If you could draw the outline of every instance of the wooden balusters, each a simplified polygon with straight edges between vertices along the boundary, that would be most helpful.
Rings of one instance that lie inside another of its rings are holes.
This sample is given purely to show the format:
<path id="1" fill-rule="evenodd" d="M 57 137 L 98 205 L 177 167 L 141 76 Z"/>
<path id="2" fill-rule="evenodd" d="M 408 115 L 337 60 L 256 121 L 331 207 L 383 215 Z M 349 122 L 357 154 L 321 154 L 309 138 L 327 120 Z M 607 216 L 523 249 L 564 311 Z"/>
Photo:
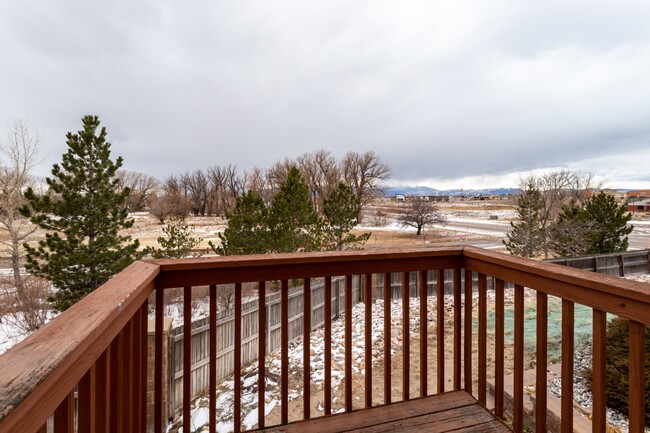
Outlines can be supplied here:
<path id="1" fill-rule="evenodd" d="M 548 359 L 547 354 L 548 332 L 548 295 L 541 292 L 537 292 L 536 299 L 537 308 L 536 315 L 536 369 L 535 410 L 536 416 L 535 421 L 536 431 L 547 431 L 547 373 Z"/>
<path id="2" fill-rule="evenodd" d="M 352 275 L 345 275 L 345 309 L 344 313 L 345 329 L 345 368 L 345 412 L 351 412 L 353 408 L 352 387 Z"/>
<path id="3" fill-rule="evenodd" d="M 437 347 L 437 392 L 442 394 L 445 390 L 445 340 L 444 317 L 444 286 L 445 288 L 444 274 L 445 274 L 443 269 L 439 269 L 437 272 L 437 288 L 436 295 L 437 317 L 436 329 Z"/>
<path id="4" fill-rule="evenodd" d="M 592 433 L 606 433 L 606 326 L 607 322 L 606 317 L 606 313 L 597 309 L 593 309 L 593 328 L 592 377 Z"/>
<path id="5" fill-rule="evenodd" d="M 409 313 L 410 309 L 409 302 L 410 298 L 409 293 L 409 272 L 403 272 L 402 275 L 402 368 L 403 372 L 402 377 L 402 386 L 403 400 L 410 400 L 410 317 Z"/>
<path id="6" fill-rule="evenodd" d="M 332 332 L 332 280 L 331 276 L 325 276 L 324 299 L 324 341 L 325 360 L 324 365 L 325 370 L 324 375 L 324 411 L 325 415 L 331 415 L 331 393 L 332 389 L 331 376 L 332 354 L 331 346 Z"/>
<path id="7" fill-rule="evenodd" d="M 163 376 L 163 333 L 164 311 L 164 291 L 161 289 L 157 289 L 155 299 L 156 299 L 155 316 L 155 340 L 154 375 L 154 433 L 163 433 L 163 380 L 165 380 Z"/>
<path id="8" fill-rule="evenodd" d="M 216 366 L 217 362 L 217 286 L 213 283 L 209 288 L 210 297 L 209 302 L 209 325 L 210 329 L 209 334 L 209 408 L 209 433 L 216 433 L 216 402 L 217 370 Z M 264 354 L 260 351 L 260 359 L 263 359 Z M 260 417 L 260 421 L 263 425 L 263 417 Z"/>
<path id="9" fill-rule="evenodd" d="M 372 364 L 373 360 L 372 351 L 372 295 L 373 291 L 372 274 L 366 274 L 365 278 L 364 295 L 365 337 L 364 345 L 365 351 L 365 358 L 364 362 L 365 366 L 365 407 L 372 407 Z"/>
<path id="10" fill-rule="evenodd" d="M 391 294 L 392 290 L 391 277 L 391 273 L 389 272 L 384 274 L 384 404 L 391 404 L 391 358 L 392 360 L 391 351 Z"/>
<path id="11" fill-rule="evenodd" d="M 311 347 L 310 343 L 311 337 L 311 315 L 312 311 L 311 292 L 311 279 L 305 278 L 303 286 L 303 419 L 310 419 L 311 415 L 310 411 L 311 395 Z"/>
<path id="12" fill-rule="evenodd" d="M 523 402 L 524 354 L 524 288 L 520 285 L 515 285 L 514 324 L 514 361 L 513 384 L 513 430 L 517 433 L 523 432 Z"/>
<path id="13" fill-rule="evenodd" d="M 485 406 L 487 399 L 487 280 L 485 274 L 479 274 L 478 278 L 479 286 L 479 300 L 478 311 L 479 315 L 478 340 L 478 402 Z"/>
<path id="14" fill-rule="evenodd" d="M 284 424 L 288 423 L 288 349 L 288 280 L 285 279 L 281 281 L 281 423 Z"/>
<path id="15" fill-rule="evenodd" d="M 461 269 L 457 267 L 454 271 L 454 292 L 453 307 L 454 315 L 453 319 L 454 327 L 454 390 L 461 390 L 462 357 L 461 359 L 461 322 L 462 318 L 461 313 Z"/>
<path id="16" fill-rule="evenodd" d="M 562 326 L 561 357 L 561 433 L 573 433 L 573 381 L 574 373 L 573 369 L 574 355 L 574 303 L 564 299 L 562 301 Z"/>
<path id="17" fill-rule="evenodd" d="M 472 286 L 473 272 L 465 268 L 464 273 L 464 354 L 464 389 L 470 394 L 472 394 Z"/>
<path id="18" fill-rule="evenodd" d="M 242 284 L 238 282 L 239 283 L 235 283 L 234 304 L 234 378 L 234 432 L 237 433 L 241 430 L 241 366 L 242 368 L 241 353 L 242 332 L 241 328 L 242 314 Z"/>
<path id="19" fill-rule="evenodd" d="M 265 394 L 266 358 L 266 337 L 267 333 L 266 324 L 266 282 L 261 280 L 258 284 L 258 428 L 264 428 L 265 424 L 265 406 L 266 398 Z"/>
<path id="20" fill-rule="evenodd" d="M 494 397 L 495 409 L 495 415 L 500 418 L 504 418 L 504 378 L 505 374 L 504 355 L 504 339 L 505 317 L 504 288 L 504 281 L 496 278 L 495 283 L 495 373 L 495 393 Z"/>
<path id="21" fill-rule="evenodd" d="M 419 278 L 420 310 L 420 396 L 423 397 L 428 394 L 427 389 L 428 385 L 427 380 L 428 369 L 427 365 L 428 351 L 428 341 L 427 332 L 428 328 L 427 305 L 427 291 L 428 287 L 427 280 L 427 271 L 419 271 Z"/>
<path id="22" fill-rule="evenodd" d="M 641 323 L 634 321 L 630 321 L 629 326 L 629 407 L 628 415 L 630 433 L 643 433 L 645 425 L 645 402 L 644 398 L 645 384 L 644 370 L 645 366 L 645 326 Z"/>

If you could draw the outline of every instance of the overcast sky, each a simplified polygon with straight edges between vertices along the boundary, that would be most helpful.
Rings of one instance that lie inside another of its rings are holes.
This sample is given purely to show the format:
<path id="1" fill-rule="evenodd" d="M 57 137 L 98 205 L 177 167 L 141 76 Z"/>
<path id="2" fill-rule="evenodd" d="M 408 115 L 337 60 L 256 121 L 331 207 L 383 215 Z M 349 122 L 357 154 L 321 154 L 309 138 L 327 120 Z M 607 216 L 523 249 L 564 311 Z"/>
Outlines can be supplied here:
<path id="1" fill-rule="evenodd" d="M 79 130 L 84 114 L 97 114 L 108 131 L 114 156 L 123 155 L 125 169 L 145 172 L 160 179 L 189 170 L 230 163 L 245 169 L 270 166 L 276 160 L 323 148 L 340 158 L 348 151 L 375 151 L 393 170 L 392 184 L 420 184 L 437 188 L 513 186 L 518 172 L 559 168 L 593 172 L 609 186 L 623 188 L 650 187 L 650 3 L 646 1 L 483 1 L 256 1 L 24 0 L 0 2 L 0 114 L 1 140 L 5 141 L 6 122 L 26 118 L 41 134 L 44 160 L 37 173 L 45 176 L 66 150 L 65 132 Z"/>

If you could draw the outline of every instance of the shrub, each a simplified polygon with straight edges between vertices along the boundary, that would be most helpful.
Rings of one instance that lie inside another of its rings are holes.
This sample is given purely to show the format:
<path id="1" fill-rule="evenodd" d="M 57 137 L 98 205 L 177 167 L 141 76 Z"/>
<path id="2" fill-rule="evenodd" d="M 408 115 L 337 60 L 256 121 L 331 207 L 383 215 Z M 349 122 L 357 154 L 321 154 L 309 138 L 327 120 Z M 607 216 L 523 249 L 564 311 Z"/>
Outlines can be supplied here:
<path id="1" fill-rule="evenodd" d="M 615 318 L 609 322 L 607 329 L 606 382 L 607 406 L 624 414 L 628 414 L 629 371 L 628 367 L 629 343 L 629 323 L 627 319 Z M 650 428 L 650 327 L 646 326 L 645 349 L 645 398 L 646 426 Z M 591 379 L 593 371 L 589 370 L 585 375 L 587 379 Z"/>

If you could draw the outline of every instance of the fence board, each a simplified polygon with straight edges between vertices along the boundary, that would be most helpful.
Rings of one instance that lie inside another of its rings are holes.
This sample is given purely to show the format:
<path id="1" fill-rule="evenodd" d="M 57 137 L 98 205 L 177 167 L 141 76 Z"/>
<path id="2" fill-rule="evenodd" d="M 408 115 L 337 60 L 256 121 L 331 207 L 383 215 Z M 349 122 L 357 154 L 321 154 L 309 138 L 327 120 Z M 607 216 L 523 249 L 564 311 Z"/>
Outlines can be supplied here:
<path id="1" fill-rule="evenodd" d="M 631 251 L 620 253 L 596 255 L 571 258 L 560 258 L 547 260 L 547 262 L 564 265 L 564 266 L 615 276 L 624 276 L 637 273 L 650 273 L 650 250 L 641 250 L 639 251 Z"/>
<path id="2" fill-rule="evenodd" d="M 196 398 L 209 388 L 210 379 L 209 364 L 210 340 L 209 317 L 192 322 L 191 384 L 191 398 Z M 220 381 L 233 374 L 234 364 L 234 317 L 232 309 L 218 312 L 216 335 L 217 340 L 216 371 L 216 380 Z M 169 401 L 171 414 L 182 407 L 183 359 L 183 344 L 184 336 L 182 326 L 172 330 L 169 343 L 170 357 L 170 392 Z M 241 363 L 245 365 L 257 360 L 259 344 L 258 309 L 258 299 L 243 303 L 242 316 Z M 280 291 L 266 296 L 266 350 L 267 354 L 279 348 L 281 344 Z M 289 288 L 289 318 L 288 335 L 291 340 L 303 335 L 303 286 Z M 311 286 L 311 296 L 312 300 L 311 319 L 312 330 L 324 326 L 324 279 L 313 279 Z M 331 308 L 333 320 L 337 318 L 344 312 L 344 278 L 332 278 L 332 291 Z M 362 300 L 361 277 L 353 276 L 353 305 Z"/>

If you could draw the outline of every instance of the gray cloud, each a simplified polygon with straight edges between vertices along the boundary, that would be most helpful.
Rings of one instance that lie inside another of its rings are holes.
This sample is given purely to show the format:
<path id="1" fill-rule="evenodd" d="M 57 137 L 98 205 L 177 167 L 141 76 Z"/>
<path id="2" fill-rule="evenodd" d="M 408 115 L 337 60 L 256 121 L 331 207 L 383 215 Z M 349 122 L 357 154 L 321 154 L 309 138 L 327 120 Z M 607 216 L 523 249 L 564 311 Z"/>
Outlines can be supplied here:
<path id="1" fill-rule="evenodd" d="M 647 171 L 640 167 L 638 155 L 650 149 L 650 26 L 650 6 L 640 1 L 606 2 L 562 1 L 515 5 L 511 2 L 379 2 L 229 2 L 115 1 L 100 5 L 76 0 L 45 3 L 29 0 L 0 4 L 0 71 L 0 122 L 25 117 L 40 129 L 48 156 L 40 171 L 44 175 L 65 150 L 65 132 L 79 129 L 81 115 L 98 114 L 108 130 L 115 154 L 123 155 L 126 167 L 160 177 L 221 163 L 237 163 L 241 168 L 266 167 L 279 159 L 324 147 L 339 156 L 350 150 L 373 150 L 394 168 L 394 180 L 417 182 L 503 175 L 548 167 L 575 167 L 626 185 L 648 181 Z M 598 163 L 615 157 L 619 168 Z"/>

